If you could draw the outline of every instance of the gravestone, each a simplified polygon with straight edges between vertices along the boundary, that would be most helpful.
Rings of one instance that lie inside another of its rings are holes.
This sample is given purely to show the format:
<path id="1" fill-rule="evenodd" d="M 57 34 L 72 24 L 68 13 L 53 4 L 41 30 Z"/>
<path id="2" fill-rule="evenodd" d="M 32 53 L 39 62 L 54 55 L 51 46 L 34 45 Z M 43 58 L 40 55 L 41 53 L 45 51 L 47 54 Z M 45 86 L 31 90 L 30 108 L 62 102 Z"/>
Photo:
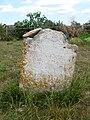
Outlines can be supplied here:
<path id="1" fill-rule="evenodd" d="M 39 90 L 48 90 L 46 91 L 55 90 L 62 90 L 65 86 L 69 86 L 72 80 L 73 75 L 74 71 L 75 64 L 76 58 L 76 52 L 78 47 L 76 45 L 72 45 L 67 42 L 65 38 L 66 38 L 62 32 L 57 31 L 49 29 L 43 29 L 40 28 L 33 30 L 23 35 L 24 38 L 25 36 L 22 60 L 21 73 L 21 75 L 20 86 L 24 88 L 31 87 L 32 89 Z M 33 38 L 30 38 L 31 37 Z"/>

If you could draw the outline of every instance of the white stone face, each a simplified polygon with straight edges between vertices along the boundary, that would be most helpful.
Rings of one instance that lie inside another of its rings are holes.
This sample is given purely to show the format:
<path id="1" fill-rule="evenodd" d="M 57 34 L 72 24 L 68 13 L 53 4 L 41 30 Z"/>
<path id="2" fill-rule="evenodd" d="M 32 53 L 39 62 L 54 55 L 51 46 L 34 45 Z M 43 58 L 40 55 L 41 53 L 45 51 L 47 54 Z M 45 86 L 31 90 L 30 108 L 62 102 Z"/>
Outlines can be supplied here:
<path id="1" fill-rule="evenodd" d="M 77 46 L 75 47 L 74 45 L 74 47 L 66 42 L 65 39 L 64 34 L 61 32 L 56 31 L 49 29 L 44 29 L 38 33 L 33 39 L 28 39 L 27 37 L 27 44 L 24 49 L 25 50 L 26 48 L 26 52 L 23 53 L 24 55 L 22 71 L 21 76 L 22 74 L 22 79 L 21 83 L 25 86 L 31 85 L 34 89 L 35 88 L 46 90 L 57 89 L 62 89 L 64 85 L 70 81 L 73 75 L 76 58 L 76 52 L 73 51 L 76 51 Z"/>

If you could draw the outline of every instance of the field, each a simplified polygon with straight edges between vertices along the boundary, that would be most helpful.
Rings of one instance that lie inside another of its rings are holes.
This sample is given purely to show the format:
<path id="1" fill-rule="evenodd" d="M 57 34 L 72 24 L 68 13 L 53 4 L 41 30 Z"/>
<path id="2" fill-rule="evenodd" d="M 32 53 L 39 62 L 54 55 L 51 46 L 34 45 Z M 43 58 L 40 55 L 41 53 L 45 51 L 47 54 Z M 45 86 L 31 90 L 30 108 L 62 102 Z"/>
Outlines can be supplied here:
<path id="1" fill-rule="evenodd" d="M 20 64 L 22 53 L 23 42 L 21 41 L 12 41 L 8 42 L 4 41 L 0 41 L 0 120 L 90 120 L 90 46 L 88 45 L 80 45 L 77 54 L 77 58 L 74 76 L 73 81 L 70 87 L 62 92 L 38 93 L 32 94 L 31 90 L 25 91 L 21 91 L 23 90 L 19 88 L 20 72 Z"/>

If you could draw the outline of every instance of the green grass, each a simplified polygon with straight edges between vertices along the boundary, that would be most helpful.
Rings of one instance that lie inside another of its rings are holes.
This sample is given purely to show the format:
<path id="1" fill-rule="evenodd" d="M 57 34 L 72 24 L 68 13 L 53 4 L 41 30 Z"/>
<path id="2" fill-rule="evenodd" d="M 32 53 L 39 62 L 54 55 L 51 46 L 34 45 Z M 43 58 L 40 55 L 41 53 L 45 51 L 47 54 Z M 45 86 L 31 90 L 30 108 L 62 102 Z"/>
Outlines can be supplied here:
<path id="1" fill-rule="evenodd" d="M 86 33 L 83 34 L 81 34 L 81 35 L 77 37 L 79 38 L 83 40 L 83 39 L 90 38 L 90 34 Z"/>
<path id="2" fill-rule="evenodd" d="M 73 43 L 78 45 L 79 46 L 89 45 L 88 46 L 90 45 L 90 34 L 81 34 L 80 36 L 73 38 L 69 39 L 69 42 L 73 44 Z"/>
<path id="3" fill-rule="evenodd" d="M 70 87 L 62 92 L 41 92 L 33 93 L 30 89 L 27 91 L 23 91 L 19 88 L 20 68 L 20 64 L 22 52 L 22 41 L 18 41 L 16 42 L 0 42 L 0 120 L 89 120 L 90 118 L 90 48 L 88 45 L 80 46 L 78 50 L 76 65 L 73 80 Z"/>
<path id="4" fill-rule="evenodd" d="M 19 78 L 20 66 L 19 68 L 20 64 L 21 55 L 22 49 L 21 45 L 22 47 L 22 42 L 18 42 L 20 41 L 16 42 L 0 42 L 0 81 L 4 82 L 4 81 L 8 80 L 15 79 L 17 75 L 17 78 Z"/>

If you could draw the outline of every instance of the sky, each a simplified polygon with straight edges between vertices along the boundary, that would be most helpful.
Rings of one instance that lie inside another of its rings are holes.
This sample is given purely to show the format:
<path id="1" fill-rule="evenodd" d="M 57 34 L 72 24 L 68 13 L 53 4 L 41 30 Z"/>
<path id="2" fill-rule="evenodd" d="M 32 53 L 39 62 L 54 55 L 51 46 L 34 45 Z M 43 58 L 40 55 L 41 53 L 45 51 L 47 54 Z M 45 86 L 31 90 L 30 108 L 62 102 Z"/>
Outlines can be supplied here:
<path id="1" fill-rule="evenodd" d="M 90 19 L 90 0 L 0 0 L 0 23 L 9 25 L 13 25 L 15 22 L 25 20 L 23 19 L 28 19 L 26 15 L 29 13 L 40 12 L 41 12 L 41 14 L 46 16 L 47 18 L 47 19 L 51 20 L 55 22 L 58 22 L 59 20 L 65 24 L 69 24 L 74 20 L 82 24 L 88 22 Z"/>

